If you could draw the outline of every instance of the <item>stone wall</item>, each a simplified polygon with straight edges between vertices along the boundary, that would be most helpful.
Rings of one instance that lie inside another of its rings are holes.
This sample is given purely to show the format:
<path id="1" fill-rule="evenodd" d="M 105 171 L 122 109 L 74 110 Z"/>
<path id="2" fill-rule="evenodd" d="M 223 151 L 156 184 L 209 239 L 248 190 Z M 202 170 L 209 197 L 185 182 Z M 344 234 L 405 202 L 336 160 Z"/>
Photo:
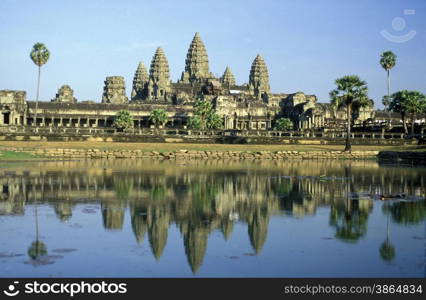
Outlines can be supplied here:
<path id="1" fill-rule="evenodd" d="M 61 132 L 49 132 L 49 129 L 40 128 L 35 132 L 11 132 L 9 128 L 4 133 L 0 127 L 0 141 L 32 141 L 36 140 L 51 141 L 83 141 L 116 142 L 124 142 L 147 143 L 145 142 L 164 143 L 170 142 L 177 143 L 187 143 L 210 144 L 216 143 L 223 144 L 246 144 L 269 145 L 286 145 L 290 144 L 299 145 L 344 145 L 346 140 L 344 137 L 305 137 L 301 136 L 297 137 L 263 136 L 244 136 L 218 135 L 213 132 L 207 132 L 183 130 L 164 130 L 164 132 L 171 132 L 171 134 L 157 134 L 153 131 L 141 131 L 141 133 L 130 133 L 111 131 L 113 132 L 99 132 L 95 129 L 74 129 L 70 128 L 66 129 Z M 396 137 L 387 139 L 375 138 L 354 138 L 350 140 L 353 145 L 393 145 L 397 146 L 406 145 L 418 145 L 418 139 L 405 139 Z"/>
<path id="2" fill-rule="evenodd" d="M 233 159 L 237 160 L 246 159 L 250 160 L 263 159 L 279 160 L 288 159 L 368 159 L 377 158 L 379 151 L 354 151 L 350 152 L 336 151 L 312 151 L 308 152 L 296 151 L 260 151 L 256 152 L 240 151 L 200 151 L 180 150 L 169 152 L 165 152 L 137 150 L 115 150 L 93 149 L 71 149 L 55 148 L 39 149 L 17 148 L 8 148 L 4 150 L 20 152 L 25 152 L 47 158 L 62 159 L 84 158 L 97 159 L 136 158 L 177 159 Z"/>

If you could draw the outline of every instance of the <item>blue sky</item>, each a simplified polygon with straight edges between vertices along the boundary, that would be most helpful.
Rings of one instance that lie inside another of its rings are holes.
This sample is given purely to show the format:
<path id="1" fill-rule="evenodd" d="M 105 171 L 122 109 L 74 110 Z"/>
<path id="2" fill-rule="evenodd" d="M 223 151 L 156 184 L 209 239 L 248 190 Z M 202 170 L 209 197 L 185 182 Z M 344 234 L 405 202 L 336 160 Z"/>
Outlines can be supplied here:
<path id="1" fill-rule="evenodd" d="M 51 60 L 42 68 L 41 99 L 48 101 L 53 98 L 58 88 L 65 83 L 71 85 L 78 99 L 100 101 L 105 77 L 115 75 L 125 76 L 126 82 L 126 93 L 130 95 L 132 78 L 139 61 L 143 61 L 148 68 L 156 46 L 162 46 L 169 61 L 172 81 L 177 81 L 183 70 L 187 50 L 195 32 L 199 31 L 208 51 L 211 72 L 221 76 L 226 66 L 230 66 L 239 84 L 247 82 L 251 64 L 257 53 L 262 54 L 268 66 L 272 91 L 287 93 L 299 91 L 317 95 L 320 102 L 329 102 L 328 93 L 334 86 L 334 80 L 344 75 L 355 74 L 368 82 L 371 98 L 375 100 L 376 107 L 381 107 L 381 98 L 386 92 L 386 74 L 379 64 L 379 54 L 387 49 L 395 52 L 398 57 L 397 66 L 391 71 L 392 91 L 403 89 L 415 89 L 426 93 L 426 0 L 359 0 L 355 1 L 327 0 L 263 0 L 201 1 L 189 0 L 171 1 L 167 0 L 155 1 L 50 1 L 0 0 L 0 89 L 26 90 L 28 99 L 35 99 L 37 69 L 28 56 L 34 42 L 44 42 L 51 52 Z M 415 31 L 414 37 L 404 43 L 396 43 L 387 39 L 380 33 L 385 30 L 399 40 L 410 36 Z"/>

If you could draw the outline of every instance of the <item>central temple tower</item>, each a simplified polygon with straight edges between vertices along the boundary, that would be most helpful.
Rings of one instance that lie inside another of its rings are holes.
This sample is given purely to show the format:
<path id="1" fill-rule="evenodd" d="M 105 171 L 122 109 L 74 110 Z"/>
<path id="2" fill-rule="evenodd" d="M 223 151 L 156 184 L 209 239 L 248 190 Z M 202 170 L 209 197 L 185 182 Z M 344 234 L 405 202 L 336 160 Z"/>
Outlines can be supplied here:
<path id="1" fill-rule="evenodd" d="M 252 93 L 259 99 L 263 98 L 270 92 L 269 77 L 268 70 L 265 62 L 262 56 L 258 54 L 252 64 L 250 72 L 249 81 L 249 88 Z"/>
<path id="2" fill-rule="evenodd" d="M 197 31 L 190 45 L 187 55 L 185 63 L 185 71 L 182 73 L 181 82 L 186 83 L 202 82 L 206 79 L 214 77 L 209 71 L 209 63 L 206 49 L 204 44 L 201 39 L 200 35 Z"/>

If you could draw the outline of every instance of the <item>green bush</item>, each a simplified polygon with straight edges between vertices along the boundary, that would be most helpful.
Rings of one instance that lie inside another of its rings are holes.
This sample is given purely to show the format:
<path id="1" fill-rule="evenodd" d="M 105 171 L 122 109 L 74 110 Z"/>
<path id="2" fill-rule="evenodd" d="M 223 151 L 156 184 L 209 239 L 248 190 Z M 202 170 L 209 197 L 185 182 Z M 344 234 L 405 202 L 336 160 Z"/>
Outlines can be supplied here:
<path id="1" fill-rule="evenodd" d="M 134 124 L 133 122 L 133 118 L 128 110 L 121 110 L 117 112 L 117 113 L 114 120 L 113 126 L 119 129 L 123 129 L 132 128 Z"/>
<path id="2" fill-rule="evenodd" d="M 154 109 L 150 114 L 149 120 L 153 123 L 155 127 L 158 127 L 158 125 L 164 125 L 167 121 L 168 119 L 166 111 L 163 109 Z"/>
<path id="3" fill-rule="evenodd" d="M 274 129 L 277 130 L 283 131 L 288 130 L 293 130 L 293 124 L 291 120 L 287 118 L 281 118 L 276 121 Z"/>
<path id="4" fill-rule="evenodd" d="M 194 106 L 195 111 L 194 112 L 194 116 L 189 119 L 188 124 L 189 128 L 200 129 L 218 129 L 223 128 L 223 118 L 216 113 L 210 101 L 202 100 L 198 100 Z"/>
<path id="5" fill-rule="evenodd" d="M 188 127 L 194 129 L 201 129 L 202 125 L 202 121 L 200 117 L 196 115 L 193 115 L 195 116 L 189 118 L 188 123 Z"/>

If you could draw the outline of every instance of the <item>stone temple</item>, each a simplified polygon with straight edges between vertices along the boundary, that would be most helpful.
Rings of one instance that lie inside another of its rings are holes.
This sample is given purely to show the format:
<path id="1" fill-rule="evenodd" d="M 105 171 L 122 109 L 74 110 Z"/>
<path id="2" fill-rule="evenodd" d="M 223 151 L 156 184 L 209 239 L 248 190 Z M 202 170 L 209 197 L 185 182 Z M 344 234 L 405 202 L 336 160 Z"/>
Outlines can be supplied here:
<path id="1" fill-rule="evenodd" d="M 149 114 L 155 109 L 164 109 L 168 116 L 167 128 L 185 128 L 189 119 L 193 114 L 195 102 L 200 99 L 211 101 L 215 110 L 224 119 L 224 129 L 241 130 L 268 130 L 273 128 L 276 120 L 282 117 L 290 118 L 293 122 L 295 130 L 335 128 L 344 122 L 346 112 L 332 109 L 329 104 L 318 103 L 316 95 L 307 95 L 302 92 L 289 94 L 281 93 L 272 93 L 270 89 L 267 61 L 259 54 L 254 58 L 248 76 L 248 84 L 238 84 L 230 67 L 226 67 L 221 78 L 215 77 L 210 71 L 207 50 L 198 32 L 190 43 L 185 62 L 185 68 L 178 82 L 172 82 L 170 78 L 170 70 L 166 54 L 161 47 L 157 48 L 149 66 L 143 62 L 139 63 L 135 72 L 129 99 L 126 93 L 125 81 L 123 76 L 110 76 L 105 79 L 101 102 L 87 101 L 79 101 L 75 98 L 73 89 L 67 85 L 60 87 L 56 95 L 50 102 L 39 101 L 36 115 L 36 102 L 26 100 L 26 91 L 0 90 L 0 126 L 24 125 L 43 127 L 111 127 L 117 112 L 124 109 L 130 111 L 134 119 L 134 128 L 150 128 Z M 373 106 L 355 112 L 355 122 L 359 123 L 374 118 Z"/>

